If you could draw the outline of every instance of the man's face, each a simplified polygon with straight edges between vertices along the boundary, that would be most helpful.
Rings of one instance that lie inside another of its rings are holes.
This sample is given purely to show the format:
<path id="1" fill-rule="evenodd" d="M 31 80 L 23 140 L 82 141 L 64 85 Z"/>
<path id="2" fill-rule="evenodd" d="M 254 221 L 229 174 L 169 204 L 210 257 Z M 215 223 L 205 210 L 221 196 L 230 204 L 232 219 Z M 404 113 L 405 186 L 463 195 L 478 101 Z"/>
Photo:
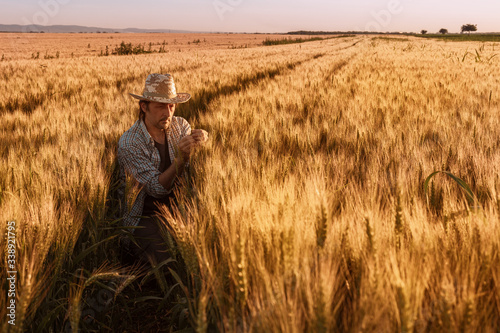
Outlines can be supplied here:
<path id="1" fill-rule="evenodd" d="M 171 104 L 155 102 L 151 102 L 147 105 L 142 104 L 142 108 L 145 113 L 145 122 L 159 129 L 165 130 L 169 127 L 171 123 L 172 117 L 175 111 L 176 104 Z"/>

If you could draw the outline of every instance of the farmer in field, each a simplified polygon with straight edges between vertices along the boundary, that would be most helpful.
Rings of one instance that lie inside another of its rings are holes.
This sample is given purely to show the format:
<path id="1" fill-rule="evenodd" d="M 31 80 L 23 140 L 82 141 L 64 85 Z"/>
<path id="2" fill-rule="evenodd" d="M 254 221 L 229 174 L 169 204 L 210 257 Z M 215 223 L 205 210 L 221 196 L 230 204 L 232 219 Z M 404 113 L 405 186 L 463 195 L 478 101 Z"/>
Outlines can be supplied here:
<path id="1" fill-rule="evenodd" d="M 170 208 L 175 203 L 174 188 L 179 185 L 177 178 L 182 175 L 188 163 L 191 154 L 196 147 L 206 142 L 208 138 L 208 133 L 200 129 L 191 130 L 189 123 L 183 118 L 174 116 L 176 104 L 187 102 L 191 96 L 187 93 L 177 93 L 172 75 L 168 74 L 150 74 L 146 80 L 145 87 L 142 95 L 129 94 L 139 100 L 139 119 L 121 137 L 118 144 L 118 161 L 120 168 L 120 178 L 125 181 L 127 173 L 141 188 L 131 208 L 125 204 L 124 225 L 141 227 L 134 230 L 133 235 L 139 246 L 131 243 L 131 252 L 134 257 L 144 260 L 151 259 L 159 263 L 168 258 L 159 227 L 159 222 L 154 216 L 160 212 L 159 206 L 165 205 Z"/>

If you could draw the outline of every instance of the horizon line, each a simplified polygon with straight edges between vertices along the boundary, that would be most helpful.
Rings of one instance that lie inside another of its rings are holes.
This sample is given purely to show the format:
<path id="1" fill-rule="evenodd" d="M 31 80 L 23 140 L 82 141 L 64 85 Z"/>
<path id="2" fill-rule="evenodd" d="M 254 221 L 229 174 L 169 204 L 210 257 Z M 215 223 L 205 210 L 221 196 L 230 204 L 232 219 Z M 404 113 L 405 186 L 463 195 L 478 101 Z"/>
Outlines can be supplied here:
<path id="1" fill-rule="evenodd" d="M 62 24 L 52 25 L 44 25 L 32 24 L 28 25 L 16 24 L 0 24 L 0 26 L 18 26 L 22 28 L 26 28 L 33 27 L 35 31 L 0 31 L 2 33 L 197 33 L 218 34 L 222 33 L 237 34 L 290 34 L 294 33 L 329 34 L 354 33 L 359 34 L 419 34 L 419 32 L 407 31 L 372 31 L 350 30 L 336 31 L 314 30 L 296 30 L 284 32 L 259 32 L 237 31 L 195 31 L 179 29 L 163 28 L 139 28 L 135 27 L 119 28 L 108 28 L 92 26 L 74 25 L 66 25 Z M 62 27 L 74 27 L 92 29 L 98 29 L 109 30 L 104 32 L 98 31 L 94 32 L 80 31 L 56 32 L 37 31 L 37 27 L 41 28 Z M 472 32 L 471 34 L 479 35 L 482 34 L 500 34 L 500 32 L 490 31 L 484 32 Z M 122 32 L 127 30 L 144 30 L 140 32 Z M 449 32 L 446 34 L 463 34 L 463 32 Z M 427 31 L 427 34 L 434 34 L 431 32 Z M 440 34 L 438 30 L 435 34 Z"/>

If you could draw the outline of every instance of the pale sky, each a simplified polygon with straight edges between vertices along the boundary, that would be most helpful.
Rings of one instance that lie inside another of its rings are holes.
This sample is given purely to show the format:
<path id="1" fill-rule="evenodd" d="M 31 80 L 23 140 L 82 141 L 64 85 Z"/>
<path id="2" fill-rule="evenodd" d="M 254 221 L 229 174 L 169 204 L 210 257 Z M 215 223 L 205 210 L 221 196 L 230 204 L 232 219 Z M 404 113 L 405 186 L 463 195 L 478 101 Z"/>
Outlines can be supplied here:
<path id="1" fill-rule="evenodd" d="M 0 0 L 0 24 L 80 25 L 107 28 L 127 28 L 170 29 L 215 32 L 284 32 L 300 30 L 346 31 L 350 30 L 388 32 L 418 32 L 423 29 L 433 33 L 444 27 L 451 32 L 459 32 L 462 24 L 478 24 L 478 32 L 500 32 L 500 0 L 481 0 L 477 1 L 449 0 L 319 0 L 310 1 L 290 0 L 107 0 Z"/>

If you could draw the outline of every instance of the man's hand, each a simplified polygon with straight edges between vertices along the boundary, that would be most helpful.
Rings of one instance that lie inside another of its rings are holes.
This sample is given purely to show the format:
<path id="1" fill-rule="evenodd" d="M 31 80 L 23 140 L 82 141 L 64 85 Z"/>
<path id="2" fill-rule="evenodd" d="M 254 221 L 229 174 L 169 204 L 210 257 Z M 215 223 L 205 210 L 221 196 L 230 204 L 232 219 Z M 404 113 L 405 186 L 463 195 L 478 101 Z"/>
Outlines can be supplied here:
<path id="1" fill-rule="evenodd" d="M 208 133 L 201 129 L 195 129 L 191 131 L 191 135 L 186 136 L 182 138 L 179 142 L 179 148 L 181 155 L 182 161 L 188 161 L 192 151 L 195 147 L 205 143 L 208 139 Z"/>
<path id="2" fill-rule="evenodd" d="M 197 144 L 201 144 L 205 143 L 208 139 L 208 134 L 205 130 L 199 129 L 194 129 L 193 131 L 192 129 L 191 135 L 195 140 Z"/>

